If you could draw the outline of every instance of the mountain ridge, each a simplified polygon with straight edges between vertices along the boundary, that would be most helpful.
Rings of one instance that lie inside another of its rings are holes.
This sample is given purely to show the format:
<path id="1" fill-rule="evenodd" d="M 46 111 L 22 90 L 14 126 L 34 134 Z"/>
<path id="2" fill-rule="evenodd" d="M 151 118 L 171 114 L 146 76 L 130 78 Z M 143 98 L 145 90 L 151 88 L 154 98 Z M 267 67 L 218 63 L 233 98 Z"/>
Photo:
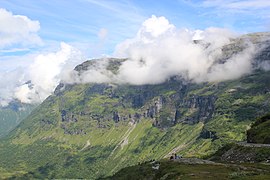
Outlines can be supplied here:
<path id="1" fill-rule="evenodd" d="M 210 82 L 196 83 L 184 80 L 180 77 L 172 77 L 160 84 L 135 85 L 129 84 L 95 83 L 60 83 L 55 90 L 53 95 L 49 97 L 38 107 L 14 130 L 0 144 L 0 173 L 5 177 L 17 176 L 26 174 L 40 168 L 40 177 L 53 178 L 88 178 L 92 179 L 104 177 L 111 175 L 122 168 L 152 159 L 161 159 L 175 152 L 180 153 L 187 157 L 204 157 L 214 153 L 221 147 L 230 142 L 246 140 L 246 131 L 257 116 L 261 116 L 269 111 L 270 91 L 269 81 L 270 77 L 269 71 L 255 70 L 254 72 L 238 79 L 221 82 Z M 126 59 L 112 59 L 103 60 L 108 61 L 106 68 L 113 74 L 117 74 L 119 67 Z M 264 62 L 270 59 L 269 47 L 268 41 L 263 41 L 267 46 L 254 58 Z M 94 67 L 97 61 L 87 61 L 79 65 L 74 70 L 80 74 L 88 70 L 89 66 Z M 235 53 L 233 46 L 225 51 L 225 59 Z"/>

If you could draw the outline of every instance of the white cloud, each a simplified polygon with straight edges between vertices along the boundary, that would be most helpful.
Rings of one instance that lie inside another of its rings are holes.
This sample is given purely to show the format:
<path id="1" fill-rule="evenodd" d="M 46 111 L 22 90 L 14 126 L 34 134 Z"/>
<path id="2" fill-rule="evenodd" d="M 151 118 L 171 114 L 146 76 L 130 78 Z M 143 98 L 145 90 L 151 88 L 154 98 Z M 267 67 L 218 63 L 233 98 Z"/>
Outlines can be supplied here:
<path id="1" fill-rule="evenodd" d="M 84 72 L 80 77 L 76 77 L 75 81 L 84 83 L 91 82 L 102 82 L 127 83 L 139 85 L 146 84 L 154 84 L 161 83 L 173 76 L 179 75 L 188 80 L 196 82 L 215 81 L 220 81 L 238 78 L 245 74 L 249 73 L 252 69 L 252 60 L 255 50 L 254 46 L 250 46 L 245 50 L 228 58 L 225 63 L 220 63 L 222 56 L 222 47 L 231 43 L 231 39 L 236 38 L 236 34 L 227 29 L 217 28 L 211 27 L 204 30 L 198 30 L 178 29 L 164 17 L 159 17 L 153 16 L 145 21 L 144 21 L 136 36 L 121 43 L 116 48 L 115 55 L 119 57 L 128 57 L 129 59 L 123 63 L 120 67 L 118 75 L 113 75 L 107 71 L 103 61 L 100 61 L 95 67 L 91 67 L 88 71 Z M 201 39 L 201 43 L 194 43 L 194 39 Z"/>
<path id="2" fill-rule="evenodd" d="M 5 105 L 14 99 L 17 99 L 24 103 L 37 103 L 41 102 L 51 94 L 59 83 L 62 78 L 66 76 L 67 71 L 71 71 L 74 67 L 74 66 L 83 61 L 80 51 L 69 45 L 65 43 L 61 43 L 59 51 L 44 54 L 40 54 L 33 57 L 34 58 L 28 62 L 32 63 L 24 67 L 18 67 L 12 71 L 4 72 L 1 75 L 0 80 L 0 104 Z M 31 83 L 24 83 L 31 80 Z"/>
<path id="3" fill-rule="evenodd" d="M 30 89 L 28 85 L 29 84 L 25 84 L 20 86 L 15 89 L 15 95 L 14 93 L 15 98 L 19 100 L 23 103 L 36 103 L 40 101 L 40 99 L 36 99 L 38 95 L 39 94 L 36 94 L 34 89 Z M 34 98 L 34 102 L 33 100 Z"/>
<path id="4" fill-rule="evenodd" d="M 221 56 L 221 47 L 230 43 L 230 39 L 236 36 L 235 34 L 227 29 L 217 28 L 211 27 L 204 30 L 205 31 L 199 30 L 177 29 L 174 25 L 170 24 L 166 18 L 153 16 L 144 22 L 137 35 L 135 38 L 127 40 L 117 46 L 115 54 L 119 56 L 126 56 L 131 59 L 125 62 L 120 68 L 119 79 L 124 82 L 135 84 L 153 84 L 163 82 L 171 76 L 180 75 L 196 82 L 218 80 L 231 79 L 243 74 L 244 72 L 237 74 L 233 74 L 229 66 L 239 62 L 234 61 L 230 61 L 221 66 L 227 70 L 222 72 L 215 64 L 217 59 Z M 204 43 L 202 44 L 196 44 L 192 41 L 195 39 L 202 39 Z M 212 78 L 215 72 L 219 73 L 222 78 Z M 209 73 L 210 68 L 215 69 L 213 72 Z M 230 78 L 226 73 L 230 74 Z"/>
<path id="5" fill-rule="evenodd" d="M 16 98 L 25 103 L 31 103 L 43 101 L 49 95 L 54 91 L 61 79 L 65 82 L 70 83 L 88 83 L 92 82 L 101 83 L 126 83 L 138 85 L 147 84 L 155 84 L 164 82 L 170 77 L 179 75 L 186 79 L 195 82 L 220 81 L 238 78 L 252 71 L 252 58 L 256 50 L 253 46 L 246 42 L 246 49 L 231 56 L 224 62 L 219 61 L 223 59 L 222 47 L 231 43 L 231 39 L 236 38 L 236 34 L 227 29 L 217 28 L 211 27 L 204 30 L 200 30 L 178 29 L 164 17 L 159 17 L 153 16 L 143 22 L 135 37 L 127 40 L 119 44 L 116 48 L 115 55 L 119 57 L 128 57 L 129 59 L 121 64 L 118 75 L 116 75 L 106 69 L 107 63 L 106 59 L 99 61 L 81 74 L 72 70 L 73 67 L 84 60 L 80 52 L 68 44 L 62 43 L 59 51 L 50 53 L 44 53 L 34 57 L 28 68 L 18 68 L 11 72 L 3 73 L 0 79 L 0 104 L 4 105 L 13 99 Z M 195 43 L 193 39 L 201 39 L 202 41 Z M 105 31 L 100 33 L 101 38 L 105 36 Z M 30 79 L 31 83 L 25 84 Z M 8 82 L 10 86 L 4 86 Z"/>
<path id="6" fill-rule="evenodd" d="M 22 78 L 23 70 L 22 68 L 16 68 L 18 69 L 7 72 L 0 72 L 0 104 L 1 106 L 5 106 L 9 104 L 8 103 L 14 99 L 14 89 L 21 84 L 20 83 L 20 82 Z"/>
<path id="7" fill-rule="evenodd" d="M 217 48 L 219 48 L 226 44 L 230 43 L 230 38 L 236 37 L 236 33 L 235 33 L 228 29 L 212 27 L 210 27 L 201 32 L 200 35 L 202 40 L 206 42 L 210 43 Z M 197 31 L 194 32 L 197 33 Z"/>
<path id="8" fill-rule="evenodd" d="M 250 45 L 248 48 L 241 52 L 235 55 L 229 59 L 223 64 L 218 64 L 212 67 L 211 71 L 208 72 L 210 73 L 207 73 L 207 77 L 208 81 L 221 81 L 239 78 L 245 74 L 251 73 L 252 69 L 252 58 L 256 50 L 254 46 Z"/>
<path id="9" fill-rule="evenodd" d="M 17 56 L 8 55 L 0 57 L 0 106 L 6 106 L 11 101 L 15 99 L 19 100 L 24 103 L 35 103 L 43 101 L 48 96 L 52 93 L 60 81 L 61 78 L 66 76 L 66 71 L 72 70 L 74 66 L 83 61 L 81 52 L 70 45 L 62 43 L 59 51 L 55 52 L 50 51 L 55 48 L 50 44 L 43 48 L 43 52 L 35 52 L 29 53 L 29 52 L 33 45 L 40 45 L 42 42 L 41 38 L 37 34 L 40 28 L 40 25 L 38 21 L 34 21 L 25 16 L 19 15 L 14 15 L 9 11 L 0 8 L 0 52 L 4 55 L 7 53 L 21 52 L 25 55 Z"/>
<path id="10" fill-rule="evenodd" d="M 157 17 L 154 15 L 152 15 L 152 17 L 146 20 L 142 23 L 142 27 L 138 30 L 136 37 L 132 39 L 128 39 L 121 43 L 116 46 L 116 51 L 115 55 L 120 56 L 127 56 L 126 52 L 125 51 L 130 45 L 135 44 L 138 42 L 145 44 L 150 43 L 156 40 L 158 36 L 159 37 L 162 36 L 166 36 L 173 32 L 175 29 L 174 25 L 170 24 L 168 20 L 164 17 L 163 16 L 159 17 Z"/>
<path id="11" fill-rule="evenodd" d="M 40 29 L 40 25 L 38 21 L 34 21 L 29 19 L 28 17 L 20 15 L 14 15 L 10 12 L 4 9 L 0 8 L 0 48 L 10 47 L 12 45 L 25 45 L 40 44 L 42 43 L 41 39 L 38 35 L 37 33 Z"/>
<path id="12" fill-rule="evenodd" d="M 157 17 L 154 15 L 152 15 L 152 17 L 143 22 L 142 26 L 138 32 L 136 36 L 145 42 L 149 42 L 150 41 L 154 38 L 156 38 L 166 32 L 173 31 L 174 27 L 174 25 L 170 24 L 168 20 L 164 17 L 163 16 L 159 17 Z"/>

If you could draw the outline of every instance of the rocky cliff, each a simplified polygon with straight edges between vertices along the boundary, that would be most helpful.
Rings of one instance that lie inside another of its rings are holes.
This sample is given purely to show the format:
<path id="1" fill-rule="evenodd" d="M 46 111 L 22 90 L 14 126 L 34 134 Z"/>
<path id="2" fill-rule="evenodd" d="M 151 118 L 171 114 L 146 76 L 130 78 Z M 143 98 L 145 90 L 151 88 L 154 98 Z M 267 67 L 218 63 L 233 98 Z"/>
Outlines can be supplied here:
<path id="1" fill-rule="evenodd" d="M 239 79 L 222 82 L 200 83 L 185 80 L 181 77 L 175 76 L 160 84 L 148 85 L 140 85 L 105 83 L 75 83 L 71 84 L 61 83 L 55 90 L 54 94 L 48 98 L 0 144 L 0 173 L 8 177 L 17 172 L 21 175 L 37 170 L 47 178 L 95 178 L 107 176 L 124 167 L 143 161 L 151 159 L 161 159 L 177 151 L 187 157 L 195 156 L 202 157 L 212 153 L 225 144 L 232 141 L 242 141 L 246 139 L 246 131 L 255 118 L 268 112 L 270 107 L 270 75 L 269 71 L 258 69 L 259 65 L 268 64 L 270 58 L 269 43 L 261 34 L 251 35 L 251 41 L 260 51 L 254 57 L 254 72 Z M 245 48 L 245 43 L 238 39 L 222 49 L 223 57 L 216 63 L 223 63 L 231 56 Z M 106 69 L 113 74 L 117 74 L 119 67 L 126 59 L 109 58 L 101 61 L 105 61 Z M 89 60 L 74 68 L 78 75 L 90 68 L 97 66 L 99 60 Z"/>

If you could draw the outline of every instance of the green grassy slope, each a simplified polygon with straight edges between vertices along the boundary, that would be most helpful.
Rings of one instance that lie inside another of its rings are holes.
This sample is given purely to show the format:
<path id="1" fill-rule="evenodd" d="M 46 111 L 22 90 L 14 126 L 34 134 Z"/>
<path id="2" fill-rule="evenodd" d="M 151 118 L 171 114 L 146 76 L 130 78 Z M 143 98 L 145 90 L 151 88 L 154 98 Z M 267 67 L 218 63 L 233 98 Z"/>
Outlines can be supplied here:
<path id="1" fill-rule="evenodd" d="M 240 79 L 223 83 L 219 85 L 207 84 L 204 88 L 199 91 L 195 91 L 194 93 L 199 94 L 213 94 L 217 96 L 217 99 L 215 103 L 215 112 L 210 120 L 204 124 L 204 129 L 212 134 L 212 137 L 202 138 L 198 139 L 190 148 L 188 151 L 182 152 L 183 154 L 195 153 L 198 155 L 202 156 L 213 153 L 215 151 L 223 145 L 229 142 L 240 141 L 246 140 L 246 130 L 249 129 L 250 125 L 254 120 L 253 117 L 258 117 L 269 111 L 269 103 L 267 103 L 270 97 L 268 90 L 270 85 L 268 82 L 269 77 L 270 77 L 269 73 L 257 73 Z M 189 93 L 193 93 L 192 91 Z"/>
<path id="2" fill-rule="evenodd" d="M 201 84 L 190 84 L 181 89 L 178 81 L 171 81 L 160 85 L 132 86 L 124 85 L 119 87 L 103 84 L 86 84 L 67 86 L 66 90 L 49 97 L 16 129 L 5 139 L 0 144 L 0 173 L 3 178 L 14 176 L 20 177 L 25 175 L 40 178 L 88 178 L 92 179 L 111 175 L 124 167 L 129 166 L 152 159 L 161 159 L 169 155 L 173 152 L 178 152 L 187 157 L 197 156 L 202 157 L 209 155 L 228 142 L 245 140 L 245 132 L 249 127 L 255 117 L 265 113 L 269 108 L 270 94 L 265 90 L 270 89 L 268 81 L 270 77 L 270 72 L 259 72 L 238 80 L 221 83 Z M 151 117 L 143 117 L 137 118 L 135 114 L 142 114 L 159 101 L 162 96 L 163 104 L 160 112 Z M 215 97 L 213 115 L 209 118 L 204 120 L 199 117 L 204 112 L 212 112 L 211 108 L 207 110 L 199 107 L 208 107 L 210 97 Z M 176 122 L 171 120 L 171 115 L 176 109 L 181 113 Z M 199 101 L 193 105 L 189 106 L 191 101 Z M 161 122 L 159 126 L 155 125 L 156 120 Z M 145 94 L 138 98 L 137 94 Z M 114 117 L 116 111 L 119 118 Z M 166 117 L 161 115 L 167 113 Z"/>
<path id="3" fill-rule="evenodd" d="M 235 165 L 229 164 L 187 164 L 175 161 L 162 160 L 160 162 L 160 166 L 158 170 L 152 168 L 152 164 L 150 162 L 146 162 L 139 165 L 128 167 L 123 169 L 112 176 L 104 179 L 117 180 L 123 180 L 130 179 L 134 180 L 159 179 L 208 179 L 214 180 L 219 179 L 219 180 L 226 179 L 270 179 L 270 171 L 268 165 L 256 164 L 233 164 Z"/>
<path id="4" fill-rule="evenodd" d="M 251 126 L 251 127 L 247 132 L 247 141 L 251 143 L 255 143 L 270 144 L 270 113 L 267 114 L 262 117 L 258 118 Z"/>
<path id="5" fill-rule="evenodd" d="M 0 107 L 0 137 L 2 137 L 6 135 L 12 130 L 26 117 L 27 117 L 36 106 L 37 105 L 31 105 L 16 103 L 12 103 L 12 104 L 6 107 Z"/>
<path id="6" fill-rule="evenodd" d="M 247 144 L 243 144 L 239 143 L 238 144 L 234 143 L 229 143 L 231 144 L 227 144 L 221 148 L 210 157 L 211 160 L 222 162 L 238 162 L 236 163 L 245 162 L 262 162 L 264 163 L 269 161 L 270 153 L 270 146 L 256 146 Z"/>

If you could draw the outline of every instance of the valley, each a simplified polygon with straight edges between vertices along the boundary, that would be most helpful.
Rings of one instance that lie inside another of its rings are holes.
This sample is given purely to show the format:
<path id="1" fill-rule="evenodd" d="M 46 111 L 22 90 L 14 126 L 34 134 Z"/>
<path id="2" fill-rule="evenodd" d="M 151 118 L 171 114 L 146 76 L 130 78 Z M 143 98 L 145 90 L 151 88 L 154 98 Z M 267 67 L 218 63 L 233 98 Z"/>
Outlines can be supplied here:
<path id="1" fill-rule="evenodd" d="M 213 170 L 217 169 L 217 177 L 225 171 L 224 177 L 228 175 L 238 177 L 237 170 L 241 165 L 236 165 L 231 168 L 226 165 L 192 166 L 192 168 L 181 163 L 166 161 L 172 153 L 177 153 L 186 158 L 209 158 L 217 161 L 244 163 L 249 162 L 248 158 L 257 163 L 266 161 L 269 156 L 269 149 L 258 149 L 257 153 L 244 157 L 239 156 L 248 152 L 255 152 L 252 147 L 242 147 L 236 143 L 247 140 L 247 132 L 258 117 L 262 117 L 268 113 L 270 108 L 270 72 L 257 68 L 251 73 L 237 79 L 218 82 L 203 82 L 197 83 L 179 76 L 172 76 L 163 83 L 139 85 L 124 83 L 117 84 L 112 82 L 104 83 L 68 83 L 62 82 L 58 85 L 53 94 L 45 100 L 7 136 L 0 141 L 0 170 L 1 178 L 47 178 L 51 179 L 58 178 L 83 178 L 92 179 L 105 178 L 112 175 L 118 176 L 117 172 L 125 167 L 129 167 L 155 159 L 160 161 L 168 167 L 174 166 L 185 172 L 183 177 L 189 177 L 196 170 L 205 172 L 206 167 Z M 99 60 L 89 60 L 77 66 L 74 70 L 80 75 L 94 67 L 98 67 L 100 61 L 105 61 L 106 69 L 112 74 L 117 75 L 120 65 L 128 59 L 107 58 Z M 254 67 L 270 59 L 268 40 L 258 40 L 257 35 L 251 34 L 250 38 L 253 43 L 259 47 L 266 45 L 254 58 Z M 218 63 L 223 63 L 230 57 L 235 55 L 235 49 L 241 51 L 242 45 L 238 41 L 234 41 L 229 45 L 223 48 L 223 55 Z M 239 172 L 248 175 L 254 173 L 250 165 L 244 165 L 247 170 Z M 163 168 L 152 177 L 164 177 Z M 149 172 L 147 163 L 141 167 Z M 263 131 L 269 131 L 268 126 L 262 126 Z M 264 174 L 257 174 L 257 169 L 255 175 L 263 178 Z M 265 171 L 265 177 L 269 177 L 269 170 Z M 258 165 L 263 169 L 270 165 Z M 135 166 L 135 173 L 141 166 Z"/>

